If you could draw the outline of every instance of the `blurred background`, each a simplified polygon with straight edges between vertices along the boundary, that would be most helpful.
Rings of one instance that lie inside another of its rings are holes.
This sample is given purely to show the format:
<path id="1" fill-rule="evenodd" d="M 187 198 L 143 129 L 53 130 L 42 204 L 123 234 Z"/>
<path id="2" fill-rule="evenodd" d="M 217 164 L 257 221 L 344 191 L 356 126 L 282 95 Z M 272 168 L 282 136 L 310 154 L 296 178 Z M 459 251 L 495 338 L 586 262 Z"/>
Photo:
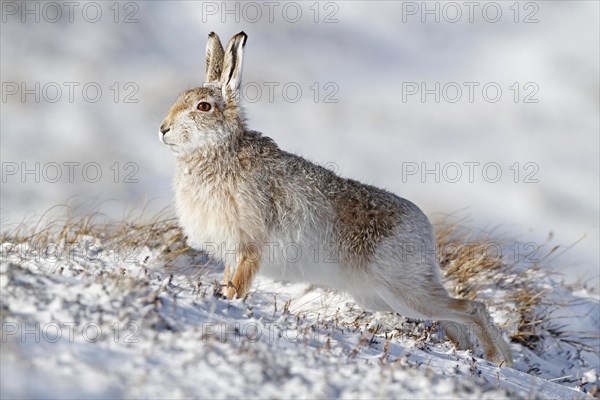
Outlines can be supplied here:
<path id="1" fill-rule="evenodd" d="M 105 2 L 2 2 L 1 34 L 1 152 L 2 164 L 1 221 L 3 231 L 23 220 L 34 219 L 55 204 L 81 205 L 80 211 L 101 205 L 101 210 L 115 219 L 149 200 L 149 213 L 172 204 L 173 155 L 158 141 L 158 126 L 180 91 L 202 84 L 207 33 L 215 30 L 224 42 L 241 29 L 248 34 L 244 67 L 242 96 L 249 127 L 270 136 L 283 148 L 330 167 L 342 175 L 385 188 L 416 203 L 435 220 L 452 214 L 476 228 L 494 228 L 523 242 L 542 244 L 553 234 L 552 244 L 576 245 L 552 263 L 570 279 L 599 279 L 599 4 L 591 1 L 515 2 L 408 2 L 346 1 L 324 2 L 230 2 L 171 1 Z M 530 250 L 520 247 L 521 257 L 540 258 Z"/>

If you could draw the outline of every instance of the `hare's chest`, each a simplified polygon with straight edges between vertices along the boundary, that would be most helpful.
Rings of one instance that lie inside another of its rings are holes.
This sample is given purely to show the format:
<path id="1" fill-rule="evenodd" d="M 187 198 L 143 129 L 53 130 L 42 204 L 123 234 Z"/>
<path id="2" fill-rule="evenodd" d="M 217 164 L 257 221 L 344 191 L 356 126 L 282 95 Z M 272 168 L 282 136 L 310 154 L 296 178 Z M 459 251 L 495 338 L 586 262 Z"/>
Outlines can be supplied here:
<path id="1" fill-rule="evenodd" d="M 199 185 L 190 185 L 182 184 L 176 189 L 176 206 L 180 225 L 187 236 L 189 243 L 192 247 L 206 251 L 214 257 L 223 261 L 224 255 L 235 252 L 240 241 L 239 212 L 234 193 L 228 188 Z"/>

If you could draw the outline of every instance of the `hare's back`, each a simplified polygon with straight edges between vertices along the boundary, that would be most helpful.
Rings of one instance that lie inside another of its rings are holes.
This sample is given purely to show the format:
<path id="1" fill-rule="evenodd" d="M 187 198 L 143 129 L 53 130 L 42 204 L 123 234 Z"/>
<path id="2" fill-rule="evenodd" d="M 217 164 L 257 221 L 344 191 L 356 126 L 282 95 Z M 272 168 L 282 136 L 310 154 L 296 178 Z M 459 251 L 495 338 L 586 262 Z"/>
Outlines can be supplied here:
<path id="1" fill-rule="evenodd" d="M 356 180 L 339 177 L 332 171 L 293 154 L 285 153 L 283 157 L 287 166 L 285 185 L 288 189 L 290 197 L 299 196 L 310 205 L 303 208 L 322 214 L 325 209 L 329 209 L 332 220 L 327 223 L 333 227 L 334 241 L 339 246 L 341 255 L 349 262 L 361 264 L 369 263 L 378 248 L 384 241 L 404 241 L 409 246 L 413 243 L 419 246 L 431 246 L 432 238 L 432 228 L 426 216 L 415 204 L 386 190 L 362 183 Z"/>

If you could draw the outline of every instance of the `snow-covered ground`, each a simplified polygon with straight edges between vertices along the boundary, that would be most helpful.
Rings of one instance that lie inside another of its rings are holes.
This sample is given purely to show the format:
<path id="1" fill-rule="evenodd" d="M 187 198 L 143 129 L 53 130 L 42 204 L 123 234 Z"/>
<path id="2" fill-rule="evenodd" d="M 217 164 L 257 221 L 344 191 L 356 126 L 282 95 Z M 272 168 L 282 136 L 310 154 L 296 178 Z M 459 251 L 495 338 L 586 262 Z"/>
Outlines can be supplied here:
<path id="1" fill-rule="evenodd" d="M 81 237 L 76 245 L 59 244 L 68 250 L 53 258 L 28 243 L 16 247 L 4 242 L 0 278 L 2 306 L 1 398 L 399 398 L 581 398 L 598 386 L 598 353 L 578 350 L 564 341 L 546 338 L 535 352 L 513 342 L 515 369 L 503 368 L 479 358 L 479 352 L 457 351 L 432 324 L 417 324 L 392 313 L 369 313 L 359 309 L 348 296 L 302 285 L 281 284 L 260 277 L 246 300 L 228 301 L 214 295 L 223 268 L 204 259 L 184 256 L 165 266 L 164 246 L 136 248 L 135 254 L 94 237 Z M 577 301 L 562 308 L 561 322 L 575 329 L 592 330 L 591 335 L 600 328 L 598 300 L 582 289 L 578 294 L 559 292 L 562 301 Z M 547 278 L 538 282 L 556 290 L 557 283 Z"/>
<path id="2" fill-rule="evenodd" d="M 494 227 L 525 244 L 511 247 L 530 260 L 543 257 L 537 247 L 547 241 L 572 248 L 545 264 L 563 272 L 569 281 L 586 280 L 597 287 L 599 278 L 599 111 L 599 4 L 593 1 L 477 2 L 472 10 L 462 2 L 427 2 L 427 10 L 439 10 L 439 23 L 435 14 L 423 14 L 424 2 L 355 1 L 275 3 L 274 9 L 262 2 L 143 1 L 121 2 L 3 2 L 0 40 L 2 93 L 0 116 L 2 175 L 0 221 L 3 234 L 24 218 L 34 220 L 48 208 L 60 203 L 83 204 L 79 210 L 100 209 L 115 219 L 149 199 L 149 213 L 171 203 L 172 156 L 157 139 L 157 127 L 179 92 L 203 82 L 205 38 L 213 30 L 224 40 L 242 29 L 249 35 L 244 68 L 246 109 L 249 125 L 275 139 L 280 146 L 335 169 L 342 175 L 387 188 L 415 202 L 434 218 L 450 214 L 466 217 L 474 228 Z M 217 265 L 203 269 L 200 289 L 195 271 L 165 269 L 150 246 L 147 261 L 43 262 L 3 259 L 0 281 L 2 296 L 2 397 L 315 397 L 484 397 L 524 396 L 570 398 L 582 394 L 566 386 L 591 387 L 599 369 L 597 358 L 581 360 L 556 347 L 540 357 L 514 344 L 516 370 L 497 367 L 455 350 L 435 333 L 420 341 L 409 335 L 392 335 L 388 349 L 384 333 L 369 336 L 367 327 L 373 320 L 392 326 L 395 316 L 362 314 L 346 296 L 320 290 L 260 280 L 246 302 L 215 299 L 209 284 L 221 275 Z M 574 331 L 599 331 L 598 294 L 574 293 L 548 282 L 544 284 L 568 301 L 580 295 L 582 306 L 563 308 L 565 321 Z M 23 340 L 4 323 L 40 323 L 52 330 L 51 322 L 74 323 L 73 341 L 65 339 L 71 328 L 62 326 L 63 338 L 55 343 L 30 335 Z M 106 337 L 91 344 L 79 330 L 87 323 L 99 324 Z M 258 328 L 264 335 L 252 341 L 243 327 Z M 420 89 L 434 89 L 439 81 L 439 92 L 424 95 Z M 132 328 L 136 342 L 124 340 Z M 494 103 L 497 87 L 503 95 Z"/>

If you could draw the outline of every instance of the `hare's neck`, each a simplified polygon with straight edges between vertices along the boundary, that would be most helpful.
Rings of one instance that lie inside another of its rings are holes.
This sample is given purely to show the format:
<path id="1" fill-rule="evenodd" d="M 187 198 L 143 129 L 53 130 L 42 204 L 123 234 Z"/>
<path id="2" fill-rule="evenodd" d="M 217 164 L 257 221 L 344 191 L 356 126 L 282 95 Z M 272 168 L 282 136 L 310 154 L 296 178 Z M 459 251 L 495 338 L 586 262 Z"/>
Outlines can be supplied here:
<path id="1" fill-rule="evenodd" d="M 234 145 L 228 144 L 222 146 L 206 148 L 200 148 L 193 152 L 177 157 L 178 170 L 177 175 L 177 180 L 197 180 L 201 183 L 206 184 L 217 184 L 223 180 L 227 180 L 236 175 L 239 168 L 239 164 Z"/>

